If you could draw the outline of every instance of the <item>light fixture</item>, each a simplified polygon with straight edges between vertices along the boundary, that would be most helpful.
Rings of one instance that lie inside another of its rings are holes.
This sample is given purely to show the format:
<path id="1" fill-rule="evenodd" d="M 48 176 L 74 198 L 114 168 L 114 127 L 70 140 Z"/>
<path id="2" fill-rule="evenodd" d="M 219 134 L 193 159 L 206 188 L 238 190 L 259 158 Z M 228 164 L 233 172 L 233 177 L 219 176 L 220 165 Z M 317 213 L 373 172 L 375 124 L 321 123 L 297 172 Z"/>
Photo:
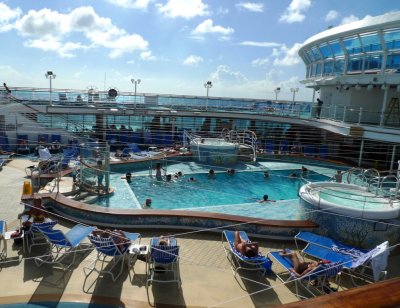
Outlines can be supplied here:
<path id="1" fill-rule="evenodd" d="M 386 83 L 386 82 L 382 84 L 381 89 L 382 90 L 387 90 L 388 88 L 387 84 Z"/>
<path id="2" fill-rule="evenodd" d="M 368 84 L 367 89 L 369 91 L 370 91 L 374 88 L 373 84 L 369 83 L 371 84 Z"/>
<path id="3" fill-rule="evenodd" d="M 355 87 L 356 90 L 361 90 L 362 87 L 361 87 L 360 83 L 357 83 Z"/>

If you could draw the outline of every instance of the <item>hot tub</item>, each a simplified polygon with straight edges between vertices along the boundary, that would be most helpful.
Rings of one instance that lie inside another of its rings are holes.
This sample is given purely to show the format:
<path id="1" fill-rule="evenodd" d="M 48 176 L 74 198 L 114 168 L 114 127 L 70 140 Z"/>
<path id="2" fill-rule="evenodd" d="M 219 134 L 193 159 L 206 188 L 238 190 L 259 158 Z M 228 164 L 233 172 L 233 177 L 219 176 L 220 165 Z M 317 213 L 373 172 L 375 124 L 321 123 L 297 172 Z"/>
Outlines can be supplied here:
<path id="1" fill-rule="evenodd" d="M 238 156 L 239 144 L 228 142 L 221 138 L 194 138 L 190 144 L 190 148 L 194 158 L 198 161 L 203 163 L 215 165 L 228 165 L 236 163 Z"/>

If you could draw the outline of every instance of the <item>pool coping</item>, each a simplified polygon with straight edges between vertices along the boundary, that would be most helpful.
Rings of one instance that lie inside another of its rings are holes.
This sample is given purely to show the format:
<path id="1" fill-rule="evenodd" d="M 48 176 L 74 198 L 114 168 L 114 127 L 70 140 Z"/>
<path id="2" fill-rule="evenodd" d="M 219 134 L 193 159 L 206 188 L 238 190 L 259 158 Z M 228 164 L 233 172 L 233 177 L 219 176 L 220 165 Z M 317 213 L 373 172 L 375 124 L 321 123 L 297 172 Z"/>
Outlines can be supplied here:
<path id="1" fill-rule="evenodd" d="M 187 229 L 218 229 L 218 231 L 225 226 L 233 228 L 232 224 L 237 225 L 242 229 L 247 229 L 250 233 L 279 238 L 292 238 L 299 230 L 311 230 L 319 227 L 318 225 L 308 220 L 269 220 L 226 214 L 193 211 L 173 210 L 133 209 L 113 209 L 96 206 L 73 200 L 60 193 L 37 193 L 33 195 L 22 195 L 21 201 L 25 203 L 31 203 L 34 197 L 40 197 L 45 207 L 51 209 L 58 214 L 66 217 L 71 216 L 76 220 L 94 225 L 115 226 L 130 228 L 146 228 L 154 225 L 158 228 L 166 228 L 177 227 Z"/>

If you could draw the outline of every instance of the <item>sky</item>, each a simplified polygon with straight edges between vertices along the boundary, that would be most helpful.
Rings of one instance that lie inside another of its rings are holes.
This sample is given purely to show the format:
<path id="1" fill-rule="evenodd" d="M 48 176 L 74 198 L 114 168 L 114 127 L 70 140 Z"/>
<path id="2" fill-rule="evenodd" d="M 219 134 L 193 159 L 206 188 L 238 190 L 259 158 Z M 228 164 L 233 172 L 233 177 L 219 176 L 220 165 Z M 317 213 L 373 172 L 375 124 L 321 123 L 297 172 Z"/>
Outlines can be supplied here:
<path id="1" fill-rule="evenodd" d="M 182 95 L 206 95 L 205 81 L 212 81 L 209 96 L 248 98 L 275 99 L 274 89 L 281 88 L 278 99 L 292 100 L 293 96 L 291 89 L 299 88 L 295 100 L 312 100 L 312 91 L 303 87 L 300 81 L 305 79 L 305 66 L 297 52 L 305 40 L 331 26 L 336 26 L 369 17 L 400 10 L 400 2 L 395 0 L 272 0 L 251 2 L 231 0 L 66 0 L 0 0 L 0 75 L 9 87 L 32 87 L 49 88 L 49 83 L 44 74 L 51 70 L 57 76 L 52 82 L 55 89 L 85 89 L 93 86 L 101 90 L 116 89 L 120 91 L 135 91 L 131 79 L 142 80 L 137 86 L 137 93 L 177 94 Z"/>

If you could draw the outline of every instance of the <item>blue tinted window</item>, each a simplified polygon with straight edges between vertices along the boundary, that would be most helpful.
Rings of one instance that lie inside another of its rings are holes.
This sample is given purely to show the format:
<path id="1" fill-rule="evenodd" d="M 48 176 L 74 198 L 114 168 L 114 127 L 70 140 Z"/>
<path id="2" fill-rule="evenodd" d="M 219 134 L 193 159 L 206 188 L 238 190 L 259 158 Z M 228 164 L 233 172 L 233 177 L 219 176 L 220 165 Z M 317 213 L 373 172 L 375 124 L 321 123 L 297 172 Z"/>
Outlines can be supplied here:
<path id="1" fill-rule="evenodd" d="M 321 74 L 322 68 L 322 64 L 321 63 L 317 63 L 316 70 L 316 76 L 320 76 Z"/>
<path id="2" fill-rule="evenodd" d="M 312 62 L 316 61 L 315 60 L 315 58 L 311 51 L 312 50 L 308 50 L 306 53 L 308 57 L 311 61 Z"/>
<path id="3" fill-rule="evenodd" d="M 342 56 L 344 53 L 342 48 L 339 42 L 340 41 L 333 41 L 328 43 L 332 51 L 334 56 Z"/>
<path id="4" fill-rule="evenodd" d="M 350 58 L 349 61 L 347 69 L 348 72 L 357 71 L 361 71 L 362 69 L 362 58 L 358 57 L 352 57 L 354 58 Z"/>
<path id="5" fill-rule="evenodd" d="M 382 55 L 372 55 L 370 56 L 366 56 L 365 59 L 364 70 L 380 70 L 382 65 Z"/>
<path id="6" fill-rule="evenodd" d="M 318 60 L 320 60 L 321 59 L 321 55 L 320 55 L 318 50 L 317 47 L 313 47 L 311 50 L 313 54 L 315 59 Z"/>
<path id="7" fill-rule="evenodd" d="M 399 49 L 400 47 L 400 30 L 396 30 L 392 31 L 389 31 L 384 33 L 384 39 L 386 43 L 386 47 L 388 50 Z"/>
<path id="8" fill-rule="evenodd" d="M 329 46 L 326 44 L 319 46 L 321 53 L 324 59 L 325 58 L 331 58 L 333 56 Z"/>
<path id="9" fill-rule="evenodd" d="M 311 67 L 311 77 L 315 77 L 316 75 L 316 69 L 317 65 L 316 64 L 312 64 Z"/>
<path id="10" fill-rule="evenodd" d="M 398 69 L 400 68 L 400 54 L 395 54 L 393 55 L 388 55 L 386 64 L 386 68 L 389 69 L 393 68 Z"/>
<path id="11" fill-rule="evenodd" d="M 324 63 L 323 74 L 324 75 L 332 75 L 333 67 L 333 61 L 328 61 Z"/>
<path id="12" fill-rule="evenodd" d="M 361 45 L 360 41 L 358 37 L 352 37 L 354 38 L 350 38 L 343 40 L 344 44 L 346 50 L 349 55 L 361 53 L 362 51 Z"/>
<path id="13" fill-rule="evenodd" d="M 369 35 L 364 35 L 360 37 L 364 48 L 365 53 L 366 52 L 377 51 L 382 50 L 381 42 L 380 41 L 380 36 L 379 38 L 378 34 L 371 34 Z"/>
<path id="14" fill-rule="evenodd" d="M 344 73 L 345 61 L 344 59 L 336 59 L 334 65 L 334 74 L 336 75 L 340 75 Z"/>

